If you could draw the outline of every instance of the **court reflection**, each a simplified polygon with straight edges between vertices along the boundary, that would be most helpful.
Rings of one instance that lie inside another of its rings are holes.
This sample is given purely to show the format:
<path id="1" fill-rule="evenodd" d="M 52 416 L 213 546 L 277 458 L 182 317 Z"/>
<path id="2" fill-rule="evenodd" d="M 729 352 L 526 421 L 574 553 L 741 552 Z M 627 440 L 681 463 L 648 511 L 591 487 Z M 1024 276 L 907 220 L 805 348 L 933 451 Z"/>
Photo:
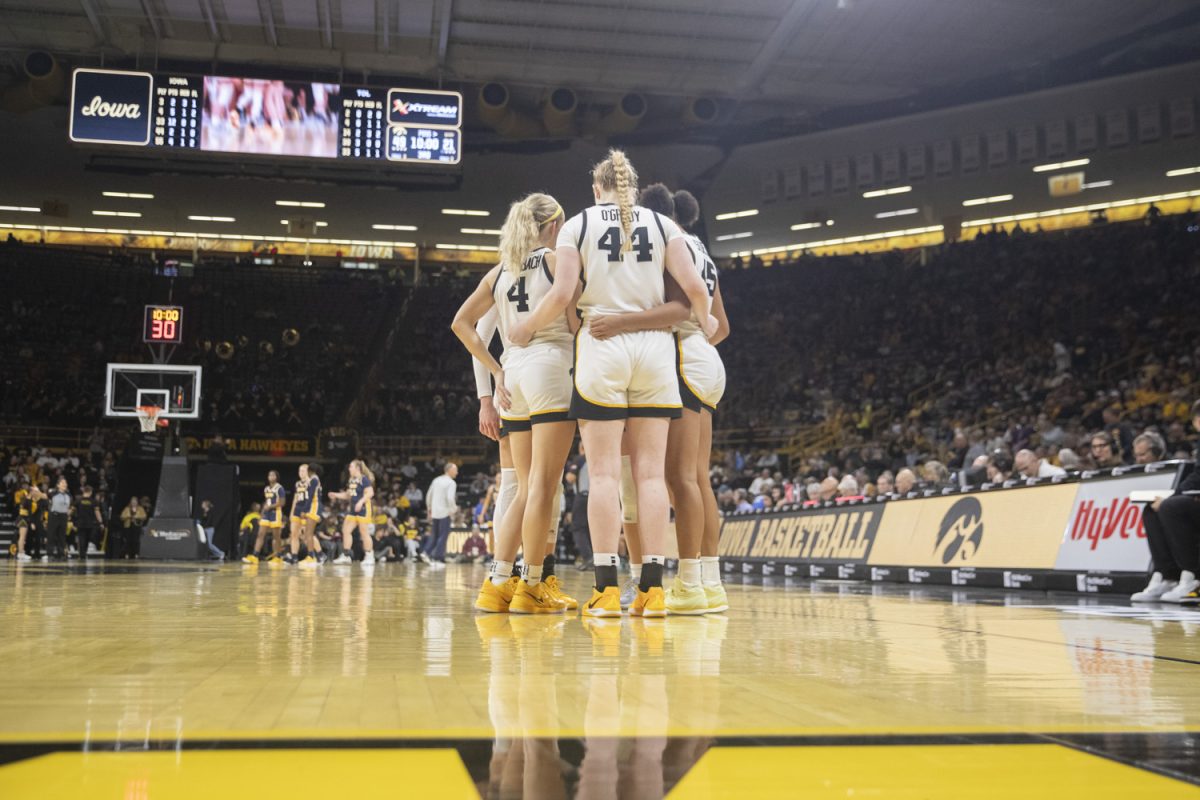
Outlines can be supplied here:
<path id="1" fill-rule="evenodd" d="M 487 768 L 471 770 L 483 798 L 535 798 L 539 800 L 626 800 L 664 797 L 708 750 L 720 720 L 720 660 L 727 621 L 722 617 L 679 618 L 670 620 L 602 620 L 539 616 L 495 615 L 475 618 L 488 670 L 488 712 L 494 732 Z M 559 738 L 558 733 L 582 707 L 582 738 Z M 581 625 L 587 638 L 577 636 Z"/>

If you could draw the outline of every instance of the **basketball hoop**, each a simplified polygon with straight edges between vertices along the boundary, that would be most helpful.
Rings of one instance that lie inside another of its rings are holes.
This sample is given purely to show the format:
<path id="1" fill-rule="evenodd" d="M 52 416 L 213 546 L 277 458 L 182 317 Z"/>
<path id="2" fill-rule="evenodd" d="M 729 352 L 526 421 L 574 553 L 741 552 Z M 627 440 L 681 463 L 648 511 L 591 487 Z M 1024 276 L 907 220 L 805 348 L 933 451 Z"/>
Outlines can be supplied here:
<path id="1" fill-rule="evenodd" d="M 163 410 L 156 406 L 138 406 L 136 411 L 141 431 L 145 433 L 153 432 L 158 425 L 164 427 L 169 424 L 167 419 L 158 419 Z"/>

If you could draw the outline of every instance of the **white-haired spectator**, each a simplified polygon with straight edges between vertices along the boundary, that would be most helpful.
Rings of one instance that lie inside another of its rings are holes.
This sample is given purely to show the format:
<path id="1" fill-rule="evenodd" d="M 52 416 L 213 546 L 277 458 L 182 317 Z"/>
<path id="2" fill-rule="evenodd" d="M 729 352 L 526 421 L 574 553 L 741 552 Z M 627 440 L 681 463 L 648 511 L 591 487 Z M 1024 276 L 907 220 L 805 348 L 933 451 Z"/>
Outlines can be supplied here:
<path id="1" fill-rule="evenodd" d="M 1015 454 L 1014 463 L 1016 471 L 1028 478 L 1041 478 L 1065 476 L 1067 471 L 1061 467 L 1051 464 L 1046 460 L 1037 456 L 1032 450 L 1022 449 Z"/>
<path id="2" fill-rule="evenodd" d="M 912 492 L 916 485 L 916 476 L 912 469 L 904 468 L 899 471 L 896 475 L 895 482 L 895 493 L 899 496 L 904 496 Z"/>
<path id="3" fill-rule="evenodd" d="M 1133 453 L 1136 464 L 1147 464 L 1162 460 L 1166 452 L 1166 445 L 1162 436 L 1152 431 L 1146 431 L 1135 438 L 1133 442 Z"/>
<path id="4" fill-rule="evenodd" d="M 807 484 L 805 488 L 806 500 L 805 505 L 812 505 L 820 502 L 821 488 L 821 483 L 813 481 Z"/>
<path id="5" fill-rule="evenodd" d="M 857 498 L 861 497 L 860 488 L 857 480 L 851 475 L 845 475 L 837 485 L 838 499 L 844 499 Z"/>

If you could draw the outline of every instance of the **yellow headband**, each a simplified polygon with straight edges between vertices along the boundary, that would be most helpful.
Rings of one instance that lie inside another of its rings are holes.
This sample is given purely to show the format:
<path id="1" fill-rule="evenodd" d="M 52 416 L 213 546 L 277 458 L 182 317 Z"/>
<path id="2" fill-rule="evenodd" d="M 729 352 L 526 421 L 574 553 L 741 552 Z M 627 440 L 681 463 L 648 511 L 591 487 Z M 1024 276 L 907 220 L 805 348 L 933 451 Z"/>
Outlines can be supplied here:
<path id="1" fill-rule="evenodd" d="M 548 224 L 563 214 L 563 210 L 561 206 L 557 206 L 555 212 L 548 218 L 541 224 L 543 225 Z"/>

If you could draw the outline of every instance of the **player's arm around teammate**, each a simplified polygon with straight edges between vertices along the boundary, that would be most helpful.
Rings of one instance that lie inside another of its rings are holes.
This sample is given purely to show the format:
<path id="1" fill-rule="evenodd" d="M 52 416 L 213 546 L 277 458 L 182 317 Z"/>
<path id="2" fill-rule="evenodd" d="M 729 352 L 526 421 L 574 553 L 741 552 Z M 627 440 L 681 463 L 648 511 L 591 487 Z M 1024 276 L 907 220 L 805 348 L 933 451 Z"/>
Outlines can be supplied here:
<path id="1" fill-rule="evenodd" d="M 496 552 L 492 574 L 481 590 L 475 607 L 488 611 L 529 611 L 533 613 L 561 611 L 571 601 L 559 592 L 556 579 L 542 586 L 543 571 L 552 557 L 547 553 L 553 503 L 561 481 L 562 467 L 574 433 L 574 423 L 567 419 L 570 397 L 570 333 L 564 313 L 537 341 L 515 349 L 508 337 L 509 330 L 529 313 L 531 303 L 556 290 L 555 263 L 548 246 L 555 241 L 564 215 L 556 200 L 544 194 L 532 194 L 512 205 L 501 234 L 501 262 L 484 279 L 456 314 L 452 329 L 471 354 L 494 376 L 505 436 L 502 442 L 502 468 L 506 444 L 516 472 L 517 487 L 511 503 L 504 503 L 496 530 Z M 505 348 L 503 366 L 490 355 L 476 323 L 494 307 Z M 525 555 L 524 581 L 513 587 L 509 578 L 517 549 L 523 543 Z M 567 285 L 561 291 L 571 300 L 575 287 Z M 505 596 L 510 588 L 517 601 Z"/>

